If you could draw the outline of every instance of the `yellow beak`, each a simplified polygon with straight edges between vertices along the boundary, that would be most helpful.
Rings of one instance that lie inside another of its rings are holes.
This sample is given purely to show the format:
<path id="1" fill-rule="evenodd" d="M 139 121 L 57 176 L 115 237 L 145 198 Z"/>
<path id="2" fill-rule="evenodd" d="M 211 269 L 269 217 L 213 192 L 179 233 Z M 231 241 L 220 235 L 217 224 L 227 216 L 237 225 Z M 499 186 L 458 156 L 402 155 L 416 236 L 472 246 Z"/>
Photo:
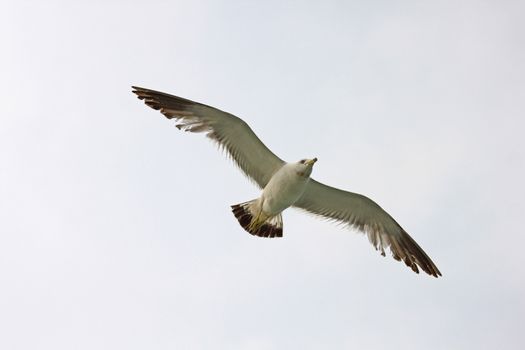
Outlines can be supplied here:
<path id="1" fill-rule="evenodd" d="M 314 159 L 310 159 L 305 162 L 306 165 L 311 165 L 315 163 L 318 159 L 316 158 L 312 158 Z"/>

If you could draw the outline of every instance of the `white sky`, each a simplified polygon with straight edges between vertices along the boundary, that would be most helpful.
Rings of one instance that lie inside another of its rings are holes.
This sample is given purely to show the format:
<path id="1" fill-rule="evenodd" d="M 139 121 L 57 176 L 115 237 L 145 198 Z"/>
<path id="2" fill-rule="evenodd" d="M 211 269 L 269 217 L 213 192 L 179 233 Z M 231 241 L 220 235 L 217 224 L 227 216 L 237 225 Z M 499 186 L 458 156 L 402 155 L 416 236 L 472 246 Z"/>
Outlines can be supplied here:
<path id="1" fill-rule="evenodd" d="M 182 1 L 4 1 L 0 1 L 0 99 L 0 349 L 481 349 L 521 349 L 525 307 L 524 211 L 525 145 L 525 6 L 523 1 Z M 132 84 L 158 89 L 212 105 L 242 117 L 271 149 L 288 161 L 317 156 L 313 177 L 328 184 L 368 195 L 390 212 L 432 257 L 444 275 L 440 280 L 417 274 L 390 258 L 382 258 L 362 236 L 291 209 L 284 213 L 285 239 L 256 239 L 242 230 L 228 206 L 257 197 L 259 191 L 201 135 L 181 133 L 158 113 L 144 106 L 130 93 Z"/>

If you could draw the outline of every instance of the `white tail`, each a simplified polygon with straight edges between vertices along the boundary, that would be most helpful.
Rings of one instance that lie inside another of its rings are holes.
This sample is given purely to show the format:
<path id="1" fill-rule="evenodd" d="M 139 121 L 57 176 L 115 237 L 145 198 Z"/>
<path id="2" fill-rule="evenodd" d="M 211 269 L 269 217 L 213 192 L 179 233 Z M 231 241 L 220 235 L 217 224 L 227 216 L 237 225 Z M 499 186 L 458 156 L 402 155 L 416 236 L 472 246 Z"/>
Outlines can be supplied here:
<path id="1" fill-rule="evenodd" d="M 243 228 L 251 234 L 261 237 L 282 237 L 282 229 L 283 225 L 282 221 L 282 217 L 280 213 L 270 217 L 263 213 L 261 208 L 257 199 L 254 200 L 234 205 L 231 206 L 233 213 Z"/>

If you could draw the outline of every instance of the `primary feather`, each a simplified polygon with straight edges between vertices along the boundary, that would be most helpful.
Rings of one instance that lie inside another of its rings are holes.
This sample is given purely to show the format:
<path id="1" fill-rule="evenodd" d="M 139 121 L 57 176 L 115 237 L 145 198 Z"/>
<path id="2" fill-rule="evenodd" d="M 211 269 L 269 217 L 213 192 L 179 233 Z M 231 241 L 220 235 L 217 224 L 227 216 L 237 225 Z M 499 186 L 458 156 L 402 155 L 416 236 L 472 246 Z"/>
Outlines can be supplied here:
<path id="1" fill-rule="evenodd" d="M 419 273 L 418 266 L 427 273 L 435 277 L 441 276 L 440 272 L 428 256 L 408 234 L 390 215 L 371 199 L 359 194 L 345 191 L 328 186 L 311 179 L 307 185 L 304 193 L 294 206 L 335 221 L 347 224 L 365 233 L 374 247 L 384 256 L 385 250 L 389 247 L 395 260 L 403 260 L 414 272 Z"/>
<path id="2" fill-rule="evenodd" d="M 274 174 L 284 163 L 262 143 L 249 126 L 241 119 L 233 115 L 203 104 L 168 94 L 144 88 L 133 86 L 133 92 L 150 107 L 159 111 L 169 119 L 174 119 L 178 122 L 177 127 L 182 130 L 192 132 L 205 132 L 208 137 L 225 149 L 245 174 L 257 183 L 263 189 Z"/>

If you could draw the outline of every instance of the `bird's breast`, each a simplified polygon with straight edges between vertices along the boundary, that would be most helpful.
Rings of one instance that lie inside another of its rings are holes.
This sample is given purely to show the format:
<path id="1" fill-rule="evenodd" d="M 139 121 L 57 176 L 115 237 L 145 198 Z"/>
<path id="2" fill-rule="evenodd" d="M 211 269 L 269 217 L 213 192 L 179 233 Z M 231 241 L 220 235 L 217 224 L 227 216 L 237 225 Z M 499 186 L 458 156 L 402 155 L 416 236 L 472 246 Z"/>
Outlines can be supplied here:
<path id="1" fill-rule="evenodd" d="M 304 191 L 309 180 L 308 177 L 299 176 L 294 169 L 284 166 L 274 174 L 264 189 L 262 195 L 263 211 L 268 214 L 275 215 L 292 205 L 300 198 Z"/>

